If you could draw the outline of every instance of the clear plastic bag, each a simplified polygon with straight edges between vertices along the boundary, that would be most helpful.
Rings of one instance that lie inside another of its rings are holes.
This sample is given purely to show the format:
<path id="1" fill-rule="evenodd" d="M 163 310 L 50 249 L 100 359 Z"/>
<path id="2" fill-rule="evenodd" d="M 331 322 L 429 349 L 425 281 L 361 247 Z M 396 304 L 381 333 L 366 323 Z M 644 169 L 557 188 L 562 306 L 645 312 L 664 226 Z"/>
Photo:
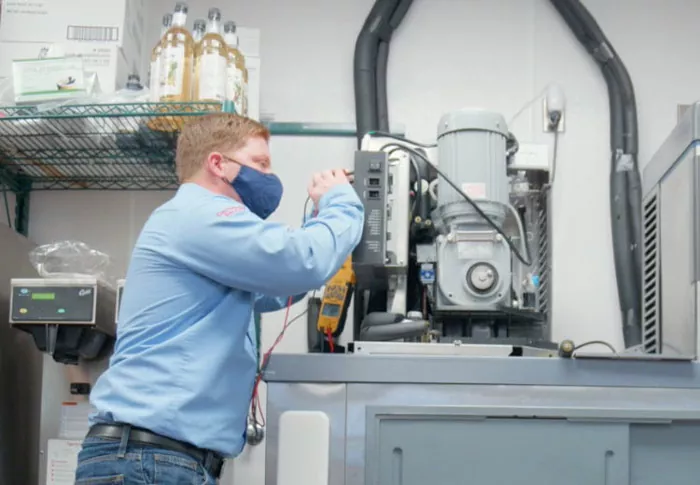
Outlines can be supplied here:
<path id="1" fill-rule="evenodd" d="M 30 261 L 41 277 L 50 278 L 85 276 L 93 276 L 106 285 L 116 288 L 116 279 L 110 274 L 111 260 L 107 254 L 92 248 L 82 242 L 69 240 L 56 242 L 36 247 L 29 254 Z"/>

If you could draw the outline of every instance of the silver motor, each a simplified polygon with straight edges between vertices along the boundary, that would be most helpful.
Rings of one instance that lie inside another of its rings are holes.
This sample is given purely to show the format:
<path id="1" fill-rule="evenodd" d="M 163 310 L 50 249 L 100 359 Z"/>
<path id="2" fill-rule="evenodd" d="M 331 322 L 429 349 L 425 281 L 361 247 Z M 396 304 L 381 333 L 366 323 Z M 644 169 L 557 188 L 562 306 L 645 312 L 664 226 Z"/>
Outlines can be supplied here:
<path id="1" fill-rule="evenodd" d="M 438 311 L 494 311 L 511 301 L 511 251 L 503 237 L 491 226 L 459 192 L 443 179 L 438 179 L 437 186 L 438 207 L 432 217 L 439 234 L 436 240 L 436 257 L 437 261 L 435 301 Z M 505 120 L 500 114 L 476 109 L 465 109 L 446 114 L 441 118 L 438 129 L 439 168 L 463 193 L 470 197 L 490 220 L 501 229 L 504 225 L 509 205 L 509 183 L 506 164 L 506 148 L 508 131 Z"/>

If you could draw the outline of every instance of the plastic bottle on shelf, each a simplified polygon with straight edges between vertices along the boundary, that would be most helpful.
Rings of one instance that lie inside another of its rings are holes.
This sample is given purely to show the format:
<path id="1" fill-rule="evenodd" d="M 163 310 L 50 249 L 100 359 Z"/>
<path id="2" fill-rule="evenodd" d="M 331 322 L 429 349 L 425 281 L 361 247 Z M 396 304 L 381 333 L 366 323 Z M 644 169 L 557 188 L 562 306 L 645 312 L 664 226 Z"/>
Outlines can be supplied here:
<path id="1" fill-rule="evenodd" d="M 196 51 L 196 47 L 201 41 L 205 34 L 206 30 L 206 21 L 200 19 L 195 21 L 193 30 L 192 34 L 195 45 L 195 53 Z"/>
<path id="2" fill-rule="evenodd" d="M 226 96 L 226 76 L 228 49 L 221 32 L 221 14 L 218 8 L 211 8 L 208 13 L 206 32 L 201 41 L 195 48 L 194 99 L 201 102 L 211 102 L 224 103 Z"/>
<path id="3" fill-rule="evenodd" d="M 162 40 L 168 30 L 172 24 L 173 14 L 167 14 L 163 16 L 162 23 L 161 38 L 152 50 L 151 54 L 150 75 L 149 86 L 151 102 L 158 102 L 160 99 L 159 95 L 160 87 L 160 67 L 162 48 Z"/>
<path id="4" fill-rule="evenodd" d="M 161 46 L 162 52 L 159 73 L 160 80 L 159 97 L 161 102 L 187 102 L 191 100 L 194 50 L 195 44 L 191 34 L 185 27 L 187 19 L 188 7 L 185 2 L 178 2 L 175 7 L 171 26 L 163 37 Z"/>
<path id="5" fill-rule="evenodd" d="M 228 48 L 226 86 L 226 100 L 231 101 L 237 114 L 247 116 L 247 95 L 248 73 L 245 64 L 245 58 L 238 49 L 238 37 L 236 33 L 236 24 L 232 21 L 227 21 L 224 26 L 224 38 Z"/>

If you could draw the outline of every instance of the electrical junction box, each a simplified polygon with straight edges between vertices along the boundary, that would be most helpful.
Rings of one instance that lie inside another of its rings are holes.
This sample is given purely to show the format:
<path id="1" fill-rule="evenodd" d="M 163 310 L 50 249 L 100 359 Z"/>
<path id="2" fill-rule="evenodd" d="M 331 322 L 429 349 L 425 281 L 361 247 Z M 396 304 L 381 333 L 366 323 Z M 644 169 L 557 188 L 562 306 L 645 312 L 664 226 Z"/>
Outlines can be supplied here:
<path id="1" fill-rule="evenodd" d="M 550 172 L 551 166 L 550 150 L 548 144 L 524 144 L 520 145 L 517 153 L 516 153 L 512 162 L 509 166 L 509 170 L 540 170 Z"/>
<path id="2" fill-rule="evenodd" d="M 365 208 L 365 219 L 362 238 L 360 243 L 353 253 L 353 268 L 356 274 L 359 286 L 366 288 L 372 288 L 376 285 L 386 285 L 386 279 L 388 258 L 387 247 L 388 233 L 387 229 L 388 209 L 388 198 L 390 187 L 388 157 L 386 152 L 357 151 L 355 155 L 354 174 L 354 187 Z"/>

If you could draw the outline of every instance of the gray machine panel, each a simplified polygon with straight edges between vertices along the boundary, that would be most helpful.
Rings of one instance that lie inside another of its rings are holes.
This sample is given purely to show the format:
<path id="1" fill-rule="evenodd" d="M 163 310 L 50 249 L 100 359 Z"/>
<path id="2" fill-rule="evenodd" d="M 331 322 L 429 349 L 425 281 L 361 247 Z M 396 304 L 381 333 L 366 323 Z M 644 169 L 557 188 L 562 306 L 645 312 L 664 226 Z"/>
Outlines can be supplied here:
<path id="1" fill-rule="evenodd" d="M 95 300 L 95 285 L 82 285 L 80 286 L 23 286 L 13 287 L 11 317 L 11 323 L 32 323 L 36 322 L 77 323 L 91 324 L 94 320 Z"/>
<path id="2" fill-rule="evenodd" d="M 471 384 L 489 384 L 545 386 L 559 385 L 572 386 L 684 388 L 700 389 L 700 363 L 684 361 L 661 361 L 588 359 L 571 359 L 528 357 L 460 357 L 401 355 L 381 355 L 273 354 L 263 376 L 266 382 L 350 383 Z"/>
<path id="3" fill-rule="evenodd" d="M 646 352 L 672 356 L 681 356 L 694 359 L 699 355 L 700 336 L 698 332 L 698 282 L 700 278 L 700 209 L 697 202 L 700 195 L 700 104 L 695 103 L 685 114 L 679 123 L 645 168 L 643 178 L 643 276 L 642 280 L 643 310 L 643 347 Z"/>
<path id="4" fill-rule="evenodd" d="M 43 356 L 37 350 L 31 335 L 18 331 L 10 326 L 8 322 L 11 295 L 9 281 L 17 277 L 35 278 L 39 276 L 31 264 L 27 254 L 37 246 L 10 228 L 0 224 L 0 313 L 0 380 L 2 387 L 0 402 L 0 484 L 21 484 L 35 485 L 39 482 L 40 456 L 40 431 L 42 419 L 42 398 Z"/>
<path id="5" fill-rule="evenodd" d="M 328 416 L 330 424 L 330 485 L 396 485 L 490 483 L 604 485 L 609 484 L 656 485 L 667 482 L 676 485 L 696 485 L 700 470 L 700 383 L 699 364 L 687 362 L 584 361 L 549 358 L 410 357 L 336 356 L 297 355 L 273 357 L 268 370 L 291 377 L 288 381 L 268 380 L 266 485 L 275 485 L 279 450 L 280 416 L 288 411 L 320 411 Z M 314 369 L 324 369 L 325 384 Z M 428 383 L 426 374 L 431 374 L 438 383 Z"/>
<path id="6" fill-rule="evenodd" d="M 354 187 L 365 207 L 365 219 L 362 238 L 360 243 L 353 253 L 353 265 L 359 282 L 363 287 L 371 286 L 372 281 L 382 281 L 375 276 L 383 274 L 388 261 L 387 246 L 387 216 L 389 181 L 389 173 L 388 158 L 386 152 L 375 152 L 357 151 L 355 155 L 354 174 Z"/>
<path id="7" fill-rule="evenodd" d="M 642 180 L 643 192 L 645 194 L 652 190 L 666 175 L 673 166 L 689 148 L 694 141 L 700 140 L 700 103 L 694 103 L 692 107 L 686 110 L 681 120 L 644 168 Z"/>
<path id="8" fill-rule="evenodd" d="M 397 414 L 395 409 L 379 408 L 368 408 L 365 484 L 389 484 L 397 474 L 402 475 L 401 485 L 421 485 L 427 483 L 438 483 L 442 485 L 462 485 L 462 477 L 469 477 L 470 483 L 499 484 L 556 484 L 565 476 L 567 485 L 621 484 L 628 483 L 629 465 L 629 425 L 625 423 L 611 423 L 600 417 L 584 422 L 571 422 L 563 412 L 556 417 L 549 416 L 546 410 L 533 419 L 533 410 L 520 410 L 508 408 L 509 415 L 500 416 L 489 409 L 454 409 L 452 416 L 445 408 L 431 407 L 404 408 L 403 414 Z M 440 467 L 431 466 L 439 456 Z"/>

